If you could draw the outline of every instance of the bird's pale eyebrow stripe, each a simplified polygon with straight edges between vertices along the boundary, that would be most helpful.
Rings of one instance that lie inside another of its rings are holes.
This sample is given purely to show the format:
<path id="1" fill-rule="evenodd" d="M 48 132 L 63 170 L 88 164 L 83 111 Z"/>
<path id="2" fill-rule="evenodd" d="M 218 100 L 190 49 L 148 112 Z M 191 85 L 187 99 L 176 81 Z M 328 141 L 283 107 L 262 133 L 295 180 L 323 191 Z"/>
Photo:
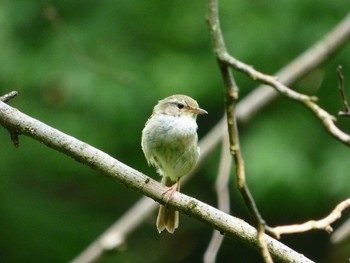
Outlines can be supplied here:
<path id="1" fill-rule="evenodd" d="M 177 105 L 180 103 L 184 105 L 185 107 L 186 105 L 187 104 L 181 101 L 171 101 L 168 103 L 172 104 Z"/>

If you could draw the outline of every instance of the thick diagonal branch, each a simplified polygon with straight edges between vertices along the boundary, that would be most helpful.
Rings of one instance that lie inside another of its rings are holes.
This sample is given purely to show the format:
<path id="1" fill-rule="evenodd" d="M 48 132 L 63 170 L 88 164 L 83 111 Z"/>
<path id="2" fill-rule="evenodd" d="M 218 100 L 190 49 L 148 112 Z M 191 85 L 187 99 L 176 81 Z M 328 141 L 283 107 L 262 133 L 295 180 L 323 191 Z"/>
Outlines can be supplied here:
<path id="1" fill-rule="evenodd" d="M 7 129 L 15 130 L 18 134 L 28 136 L 78 161 L 123 184 L 128 188 L 139 192 L 151 198 L 160 203 L 165 204 L 165 197 L 161 194 L 167 189 L 156 181 L 132 168 L 124 164 L 105 153 L 71 136 L 65 134 L 37 120 L 26 115 L 4 103 L 0 101 L 0 124 Z M 241 220 L 225 213 L 200 201 L 180 193 L 176 192 L 168 204 L 169 205 L 190 216 L 208 224 L 222 233 L 233 238 L 249 245 L 255 248 L 257 247 L 256 233 L 255 229 L 248 224 Z M 309 259 L 287 247 L 281 243 L 267 236 L 264 237 L 274 257 L 282 262 L 288 261 L 293 262 L 311 262 Z"/>
<path id="2" fill-rule="evenodd" d="M 324 37 L 280 70 L 274 74 L 280 82 L 286 85 L 291 85 L 325 63 L 333 56 L 348 42 L 350 35 L 350 15 L 341 21 Z M 115 250 L 121 242 L 125 242 L 129 234 L 133 232 L 149 214 L 158 206 L 146 197 L 143 197 L 119 219 L 109 228 L 92 242 L 82 253 L 78 255 L 74 261 L 75 263 L 86 262 L 96 262 L 106 251 Z M 239 122 L 247 122 L 253 118 L 257 112 L 259 112 L 274 99 L 278 96 L 278 92 L 266 85 L 261 85 L 240 101 L 237 105 L 237 117 Z M 217 124 L 200 142 L 201 153 L 200 162 L 202 162 L 215 146 L 221 141 L 222 131 L 226 121 L 225 115 Z M 186 176 L 183 181 L 183 185 L 192 176 Z M 140 212 L 139 207 L 145 208 Z M 108 245 L 105 245 L 107 241 Z"/>

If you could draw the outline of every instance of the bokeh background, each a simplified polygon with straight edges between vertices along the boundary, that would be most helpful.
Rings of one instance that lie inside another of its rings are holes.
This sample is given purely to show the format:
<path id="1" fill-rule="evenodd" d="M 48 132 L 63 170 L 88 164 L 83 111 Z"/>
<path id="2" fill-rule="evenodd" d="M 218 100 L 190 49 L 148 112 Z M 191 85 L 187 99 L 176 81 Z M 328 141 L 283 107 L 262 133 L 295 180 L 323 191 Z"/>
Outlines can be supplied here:
<path id="1" fill-rule="evenodd" d="M 171 1 L 158 0 L 138 1 L 52 1 L 2 0 L 0 4 L 0 94 L 16 89 L 20 95 L 9 103 L 31 116 L 104 151 L 130 166 L 158 179 L 154 169 L 148 167 L 140 147 L 141 131 L 157 100 L 173 94 L 183 93 L 194 97 L 210 114 L 198 120 L 200 138 L 210 130 L 223 115 L 223 86 L 213 54 L 205 20 L 206 1 Z M 128 189 L 81 164 L 27 137 L 20 137 L 20 148 L 13 147 L 6 129 L 0 128 L 0 257 L 2 262 L 67 262 L 75 257 L 137 201 L 141 195 Z M 272 225 L 295 223 L 323 217 L 339 202 L 350 195 L 350 149 L 330 137 L 311 113 L 300 105 L 281 97 L 241 127 L 241 138 L 249 185 L 263 216 Z M 349 9 L 349 1 L 259 0 L 240 1 L 224 0 L 220 3 L 222 25 L 229 49 L 236 57 L 264 72 L 272 74 L 320 39 L 345 16 Z M 154 213 L 129 238 L 123 250 L 107 255 L 101 262 L 200 262 L 212 235 L 212 228 L 182 214 L 179 229 L 172 235 L 156 233 Z M 326 64 L 295 86 L 320 98 L 319 104 L 334 115 L 342 108 L 336 74 L 337 65 L 342 64 L 347 84 L 350 74 L 350 47 L 346 46 Z M 318 262 L 346 262 L 350 256 L 349 241 L 339 245 L 331 245 L 327 233 L 315 232 L 282 237 L 282 242 Z M 183 188 L 183 192 L 211 204 L 216 205 L 214 186 L 217 173 L 220 150 L 219 146 L 209 157 L 193 179 Z M 218 262 L 261 262 L 258 253 L 233 240 L 226 239 L 219 253 Z M 236 190 L 234 176 L 230 182 L 232 214 L 250 222 L 249 214 Z M 236 73 L 241 98 L 253 90 L 258 84 Z M 350 133 L 350 120 L 340 118 L 337 124 Z M 335 226 L 340 225 L 350 215 L 347 211 Z"/>

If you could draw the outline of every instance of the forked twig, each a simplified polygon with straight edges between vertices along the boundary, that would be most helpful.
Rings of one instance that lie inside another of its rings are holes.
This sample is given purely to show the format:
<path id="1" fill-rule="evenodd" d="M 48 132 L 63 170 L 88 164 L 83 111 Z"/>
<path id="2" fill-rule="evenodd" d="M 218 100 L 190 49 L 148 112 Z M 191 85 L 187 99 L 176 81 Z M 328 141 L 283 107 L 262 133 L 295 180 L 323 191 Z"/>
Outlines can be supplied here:
<path id="1" fill-rule="evenodd" d="M 207 19 L 209 30 L 211 34 L 214 52 L 216 56 L 223 80 L 225 88 L 226 100 L 226 107 L 227 121 L 231 154 L 235 162 L 237 186 L 252 217 L 257 231 L 257 236 L 258 244 L 265 262 L 273 262 L 266 243 L 263 237 L 266 230 L 271 234 L 273 234 L 267 226 L 258 209 L 246 181 L 246 176 L 243 156 L 241 151 L 239 133 L 237 123 L 237 119 L 236 102 L 238 98 L 238 94 L 239 90 L 230 68 L 231 66 L 221 58 L 222 54 L 227 54 L 227 48 L 221 30 L 219 18 L 218 4 L 218 0 L 208 0 L 208 10 Z"/>
<path id="2" fill-rule="evenodd" d="M 350 207 L 350 198 L 345 200 L 338 204 L 335 208 L 329 215 L 322 219 L 318 220 L 311 220 L 302 224 L 298 224 L 283 226 L 279 226 L 274 228 L 274 230 L 278 235 L 279 236 L 283 234 L 299 233 L 308 231 L 313 230 L 323 230 L 329 233 L 330 233 L 334 230 L 333 229 L 330 224 L 332 224 L 341 217 L 343 211 L 349 207 Z"/>
<path id="3" fill-rule="evenodd" d="M 247 75 L 252 79 L 272 87 L 281 94 L 304 105 L 315 114 L 318 119 L 320 119 L 327 131 L 334 137 L 350 147 L 350 136 L 339 129 L 335 124 L 335 118 L 326 111 L 316 104 L 317 98 L 294 91 L 279 81 L 275 77 L 259 72 L 252 67 L 236 59 L 228 53 L 221 30 L 218 13 L 218 0 L 208 0 L 208 16 L 207 18 L 214 48 L 214 52 L 216 56 L 226 88 L 226 107 L 230 138 L 231 151 L 235 159 L 237 175 L 238 186 L 247 205 L 252 215 L 258 231 L 258 241 L 265 262 L 272 262 L 272 259 L 267 248 L 266 243 L 263 242 L 262 235 L 266 230 L 270 233 L 274 234 L 274 230 L 267 227 L 255 205 L 245 181 L 245 176 L 243 160 L 241 155 L 239 143 L 238 133 L 235 116 L 235 101 L 238 89 L 230 70 L 232 68 Z"/>
<path id="4" fill-rule="evenodd" d="M 349 39 L 350 35 L 350 16 L 348 16 L 341 21 L 323 38 L 305 51 L 275 74 L 278 78 L 280 82 L 286 85 L 291 85 L 330 59 L 339 49 L 345 45 Z M 153 205 L 148 205 L 148 209 L 145 209 L 142 214 L 138 214 L 140 219 L 147 217 L 149 213 L 153 211 L 157 206 L 154 202 L 146 197 L 143 197 L 121 217 L 116 222 L 113 226 L 108 229 L 80 254 L 75 259 L 76 262 L 95 262 L 100 258 L 108 251 L 116 251 L 117 245 L 120 244 L 119 239 L 114 243 L 115 247 L 111 246 L 111 241 L 108 249 L 100 245 L 100 242 L 104 243 L 104 238 L 113 236 L 125 238 L 125 243 L 129 234 L 142 224 L 142 220 L 129 224 L 123 224 L 123 222 L 130 222 L 130 218 L 133 220 L 136 217 L 127 217 L 135 209 L 137 210 L 138 206 L 147 207 L 143 204 L 153 203 Z M 237 108 L 237 116 L 239 121 L 246 122 L 250 120 L 268 104 L 277 97 L 278 93 L 266 85 L 260 85 L 238 103 Z M 223 127 L 226 127 L 226 116 L 224 116 L 210 132 L 200 142 L 201 153 L 200 160 L 203 161 L 206 157 L 215 147 L 221 140 Z M 186 176 L 182 183 L 186 182 L 192 176 Z"/>

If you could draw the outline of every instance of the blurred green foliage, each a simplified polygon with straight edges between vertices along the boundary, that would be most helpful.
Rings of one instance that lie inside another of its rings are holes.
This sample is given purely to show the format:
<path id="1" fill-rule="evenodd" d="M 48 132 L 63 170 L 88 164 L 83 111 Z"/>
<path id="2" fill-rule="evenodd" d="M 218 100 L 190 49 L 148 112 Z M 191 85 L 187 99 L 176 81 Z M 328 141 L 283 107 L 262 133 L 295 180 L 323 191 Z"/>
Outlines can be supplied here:
<path id="1" fill-rule="evenodd" d="M 13 90 L 19 91 L 19 96 L 9 103 L 25 113 L 102 150 L 131 166 L 156 178 L 155 171 L 147 166 L 140 147 L 141 131 L 157 100 L 175 93 L 183 93 L 194 97 L 210 114 L 198 120 L 200 137 L 204 135 L 223 115 L 223 86 L 215 60 L 212 54 L 211 43 L 205 22 L 206 1 L 163 1 L 159 0 L 139 1 L 48 1 L 5 0 L 0 3 L 0 94 Z M 6 129 L 1 129 L 0 175 L 0 254 L 2 262 L 66 262 L 72 259 L 142 196 L 29 138 L 20 137 L 20 148 L 13 148 Z M 340 201 L 349 196 L 349 149 L 329 136 L 310 112 L 296 103 L 280 98 L 241 128 L 241 137 L 249 184 L 262 214 L 273 225 L 301 222 L 305 220 L 324 216 Z M 349 6 L 348 1 L 258 0 L 241 1 L 223 0 L 220 5 L 222 26 L 229 50 L 238 58 L 264 72 L 272 74 L 320 39 L 345 16 Z M 157 233 L 152 216 L 129 239 L 126 250 L 107 256 L 102 262 L 200 262 L 213 230 L 182 215 L 180 229 L 172 236 Z M 350 48 L 346 47 L 320 69 L 315 82 L 312 77 L 296 85 L 319 97 L 321 105 L 334 115 L 342 108 L 335 68 L 342 63 L 347 81 L 350 70 Z M 349 256 L 345 249 L 329 245 L 327 234 L 316 232 L 282 238 L 283 242 L 318 262 L 345 262 Z M 214 187 L 220 150 L 213 153 L 194 179 L 182 190 L 186 193 L 214 205 L 216 201 Z M 233 240 L 225 240 L 217 262 L 259 262 L 260 255 Z M 234 177 L 232 183 L 232 213 L 249 221 L 249 216 L 236 190 Z M 235 72 L 242 97 L 258 84 Z M 349 120 L 339 119 L 338 124 L 346 131 L 350 131 Z"/>

